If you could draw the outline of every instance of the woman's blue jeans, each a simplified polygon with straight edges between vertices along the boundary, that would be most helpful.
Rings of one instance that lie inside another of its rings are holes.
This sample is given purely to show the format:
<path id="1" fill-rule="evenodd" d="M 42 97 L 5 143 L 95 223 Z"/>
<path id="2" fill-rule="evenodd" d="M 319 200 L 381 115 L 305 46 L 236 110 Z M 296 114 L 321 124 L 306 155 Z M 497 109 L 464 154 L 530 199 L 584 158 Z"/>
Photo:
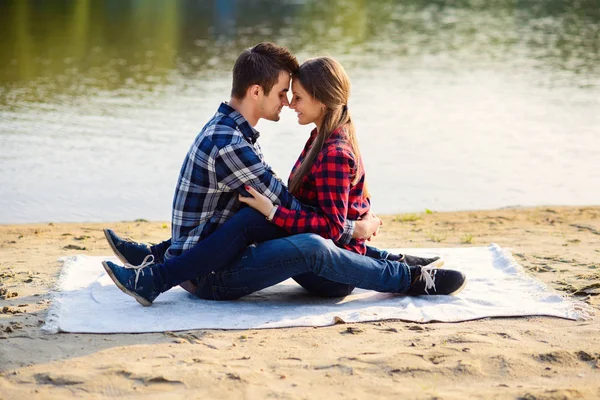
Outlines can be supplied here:
<path id="1" fill-rule="evenodd" d="M 292 277 L 312 294 L 328 297 L 348 296 L 355 286 L 385 292 L 402 293 L 408 289 L 410 278 L 408 267 L 403 263 L 387 260 L 387 252 L 369 247 L 367 257 L 339 248 L 331 241 L 314 234 L 304 234 L 285 237 L 288 233 L 270 223 L 258 212 L 250 208 L 243 208 L 213 233 L 180 256 L 166 260 L 154 270 L 160 285 L 166 290 L 185 281 L 194 279 L 198 288 L 196 294 L 203 298 L 219 300 L 226 299 L 235 299 L 270 286 Z M 166 241 L 151 249 L 159 261 L 168 247 Z M 260 244 L 247 247 L 255 242 Z"/>

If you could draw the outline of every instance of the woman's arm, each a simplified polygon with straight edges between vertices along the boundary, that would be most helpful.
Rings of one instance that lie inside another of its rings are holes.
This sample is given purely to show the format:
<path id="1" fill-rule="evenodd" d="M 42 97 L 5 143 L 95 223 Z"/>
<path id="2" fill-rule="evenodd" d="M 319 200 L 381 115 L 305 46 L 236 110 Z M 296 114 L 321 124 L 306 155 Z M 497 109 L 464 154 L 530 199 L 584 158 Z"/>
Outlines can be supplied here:
<path id="1" fill-rule="evenodd" d="M 313 173 L 317 195 L 317 210 L 313 211 L 299 210 L 293 210 L 279 205 L 275 211 L 271 222 L 293 234 L 304 233 L 315 233 L 335 241 L 339 240 L 342 235 L 347 217 L 349 192 L 356 169 L 356 163 L 353 155 L 350 151 L 338 148 L 333 148 L 325 150 L 316 162 Z M 240 201 L 245 202 L 266 216 L 272 213 L 273 205 L 268 201 L 264 201 L 263 196 L 254 190 L 250 189 L 251 198 L 240 198 Z"/>

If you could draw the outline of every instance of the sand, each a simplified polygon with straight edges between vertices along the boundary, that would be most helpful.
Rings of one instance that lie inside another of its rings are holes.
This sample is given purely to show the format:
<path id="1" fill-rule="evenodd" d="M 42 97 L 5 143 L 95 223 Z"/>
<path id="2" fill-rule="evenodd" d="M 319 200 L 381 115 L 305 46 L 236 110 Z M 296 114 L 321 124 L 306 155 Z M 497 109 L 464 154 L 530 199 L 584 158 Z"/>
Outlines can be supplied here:
<path id="1" fill-rule="evenodd" d="M 600 398 L 600 319 L 573 321 L 546 317 L 500 318 L 448 324 L 438 323 L 420 324 L 398 321 L 337 325 L 331 327 L 236 331 L 202 330 L 171 333 L 123 335 L 62 334 L 48 335 L 40 331 L 49 303 L 49 294 L 60 270 L 57 257 L 79 254 L 102 255 L 111 254 L 101 229 L 109 226 L 119 233 L 141 241 L 158 242 L 169 235 L 169 223 L 138 221 L 111 223 L 0 225 L 0 399 L 99 397 L 182 398 L 388 398 L 459 399 L 484 398 L 561 399 Z M 384 217 L 384 228 L 373 243 L 381 247 L 444 247 L 483 246 L 493 242 L 510 249 L 528 272 L 553 288 L 590 304 L 596 311 L 600 306 L 600 207 L 547 207 L 466 212 L 408 214 Z"/>

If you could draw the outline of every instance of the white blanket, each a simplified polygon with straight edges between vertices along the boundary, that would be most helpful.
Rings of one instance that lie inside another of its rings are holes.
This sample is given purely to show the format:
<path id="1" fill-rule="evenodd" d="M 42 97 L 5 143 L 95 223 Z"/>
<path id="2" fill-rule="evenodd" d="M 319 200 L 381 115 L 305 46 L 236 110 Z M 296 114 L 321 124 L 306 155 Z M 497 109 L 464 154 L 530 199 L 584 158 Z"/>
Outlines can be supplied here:
<path id="1" fill-rule="evenodd" d="M 573 319 L 578 319 L 586 316 L 585 306 L 561 295 L 525 273 L 508 252 L 493 244 L 487 247 L 418 249 L 393 249 L 389 251 L 420 255 L 441 255 L 446 261 L 445 267 L 461 270 L 466 274 L 468 281 L 465 289 L 456 296 L 430 296 L 410 297 L 357 289 L 346 298 L 326 299 L 311 297 L 291 279 L 272 287 L 235 301 L 206 301 L 195 297 L 178 287 L 160 295 L 151 307 L 144 307 L 118 289 L 104 271 L 100 261 L 107 259 L 117 262 L 113 257 L 76 256 L 62 259 L 64 265 L 44 328 L 45 332 L 112 333 L 140 333 L 213 328 L 218 329 L 248 329 L 302 326 L 325 326 L 340 322 L 354 322 L 396 319 L 418 322 L 442 321 L 455 322 L 490 317 L 507 317 L 541 315 Z"/>

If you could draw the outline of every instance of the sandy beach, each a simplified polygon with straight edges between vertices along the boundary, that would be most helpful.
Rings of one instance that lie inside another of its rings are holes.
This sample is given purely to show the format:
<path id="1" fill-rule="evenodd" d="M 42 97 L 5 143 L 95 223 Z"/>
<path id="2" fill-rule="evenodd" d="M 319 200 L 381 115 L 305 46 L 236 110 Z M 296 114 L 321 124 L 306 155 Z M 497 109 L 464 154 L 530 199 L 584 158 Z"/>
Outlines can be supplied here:
<path id="1" fill-rule="evenodd" d="M 145 242 L 159 242 L 170 235 L 170 223 L 141 221 L 110 223 L 53 223 L 0 226 L 0 399 L 99 397 L 146 398 L 330 398 L 507 399 L 600 399 L 600 318 L 576 321 L 544 317 L 486 319 L 461 323 L 438 323 L 420 324 L 397 321 L 336 325 L 328 327 L 238 331 L 203 330 L 129 335 L 45 334 L 40 331 L 50 300 L 50 293 L 60 271 L 59 257 L 78 254 L 111 255 L 101 229 L 109 226 L 121 234 Z M 484 246 L 493 242 L 512 250 L 516 260 L 531 274 L 559 292 L 590 304 L 597 311 L 600 307 L 600 206 L 519 208 L 487 211 L 417 213 L 383 217 L 384 227 L 373 243 L 380 247 L 447 247 Z"/>

